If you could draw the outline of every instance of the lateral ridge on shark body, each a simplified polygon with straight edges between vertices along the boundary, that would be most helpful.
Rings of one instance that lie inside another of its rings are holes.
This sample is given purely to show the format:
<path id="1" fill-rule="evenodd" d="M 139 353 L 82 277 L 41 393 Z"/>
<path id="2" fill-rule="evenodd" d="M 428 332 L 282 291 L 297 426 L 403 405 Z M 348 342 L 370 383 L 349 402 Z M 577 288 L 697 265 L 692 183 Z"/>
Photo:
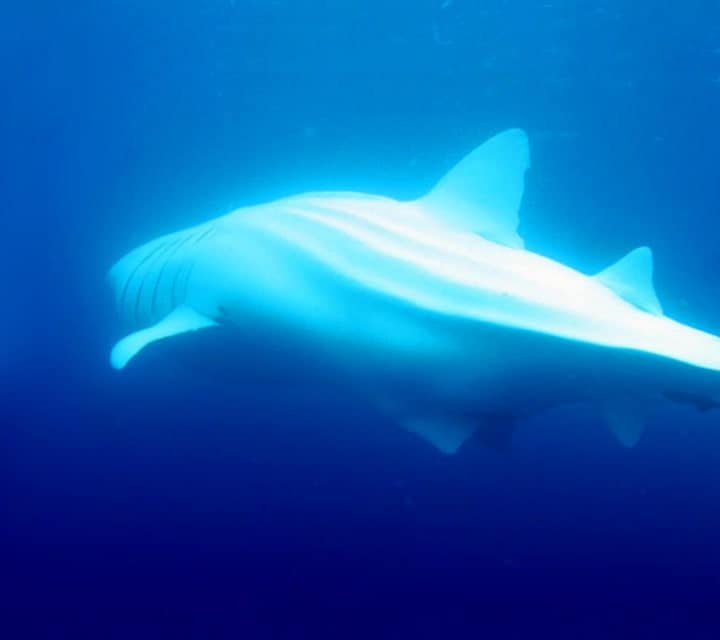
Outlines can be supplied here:
<path id="1" fill-rule="evenodd" d="M 590 276 L 525 249 L 517 230 L 525 173 L 530 164 L 527 136 L 514 128 L 497 135 L 467 155 L 425 196 L 411 202 L 357 193 L 308 193 L 238 210 L 198 226 L 158 238 L 125 255 L 109 272 L 120 313 L 138 329 L 118 342 L 111 352 L 111 366 L 120 370 L 146 346 L 158 340 L 223 325 L 247 343 L 247 378 L 266 368 L 272 375 L 301 379 L 311 370 L 362 392 L 378 409 L 445 452 L 453 452 L 473 434 L 492 447 L 506 447 L 516 420 L 566 403 L 587 402 L 599 407 L 619 441 L 631 447 L 639 438 L 648 412 L 662 399 L 714 409 L 720 397 L 720 338 L 666 318 L 654 290 L 652 253 L 646 246 L 634 250 L 599 274 Z"/>

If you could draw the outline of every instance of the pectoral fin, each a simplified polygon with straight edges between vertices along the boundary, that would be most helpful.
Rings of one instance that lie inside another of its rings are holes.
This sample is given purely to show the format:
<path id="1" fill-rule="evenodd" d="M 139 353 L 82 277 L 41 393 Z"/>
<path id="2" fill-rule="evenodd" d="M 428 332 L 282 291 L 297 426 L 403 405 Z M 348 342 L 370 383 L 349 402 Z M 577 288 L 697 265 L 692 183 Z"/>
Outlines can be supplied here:
<path id="1" fill-rule="evenodd" d="M 196 330 L 213 326 L 217 324 L 214 320 L 203 315 L 188 306 L 182 306 L 177 308 L 156 324 L 148 328 L 133 333 L 122 339 L 113 347 L 110 358 L 111 366 L 116 369 L 121 369 L 147 345 L 161 339 Z"/>

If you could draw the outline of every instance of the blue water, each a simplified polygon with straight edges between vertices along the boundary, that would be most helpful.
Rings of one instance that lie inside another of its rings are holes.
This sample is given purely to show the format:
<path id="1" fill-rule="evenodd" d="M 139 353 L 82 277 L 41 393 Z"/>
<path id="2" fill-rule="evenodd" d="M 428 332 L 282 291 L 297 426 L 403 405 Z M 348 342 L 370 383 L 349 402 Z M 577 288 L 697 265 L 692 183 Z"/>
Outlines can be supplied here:
<path id="1" fill-rule="evenodd" d="M 2 565 L 2 638 L 77 637 L 76 629 L 91 628 L 97 637 L 359 638 L 718 637 L 717 603 L 720 596 L 720 418 L 680 408 L 658 417 L 635 450 L 621 449 L 592 410 L 563 410 L 521 425 L 509 456 L 471 446 L 448 458 L 351 399 L 284 387 L 250 387 L 179 364 L 168 349 L 121 373 L 110 371 L 106 356 L 121 330 L 103 276 L 125 251 L 148 239 L 248 204 L 299 191 L 347 189 L 407 198 L 422 194 L 463 154 L 504 127 L 523 126 L 531 138 L 533 162 L 521 215 L 521 230 L 529 247 L 592 273 L 646 243 L 655 250 L 657 289 L 668 314 L 720 334 L 718 215 L 720 196 L 720 5 L 717 1 L 445 0 L 222 0 L 164 2 L 108 1 L 4 6 L 0 43 L 3 70 L 0 271 L 3 307 L 0 373 Z"/>

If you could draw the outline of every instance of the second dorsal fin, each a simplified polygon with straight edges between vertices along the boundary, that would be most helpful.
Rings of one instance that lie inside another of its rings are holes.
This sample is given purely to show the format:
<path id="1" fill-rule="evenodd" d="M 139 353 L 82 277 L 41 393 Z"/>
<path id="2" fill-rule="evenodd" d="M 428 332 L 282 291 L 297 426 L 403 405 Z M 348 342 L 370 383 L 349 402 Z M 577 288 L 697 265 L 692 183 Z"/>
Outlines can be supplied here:
<path id="1" fill-rule="evenodd" d="M 643 310 L 656 315 L 663 315 L 662 309 L 653 285 L 653 259 L 651 250 L 647 247 L 639 247 L 629 253 L 606 269 L 597 274 L 595 278 L 622 298 Z"/>

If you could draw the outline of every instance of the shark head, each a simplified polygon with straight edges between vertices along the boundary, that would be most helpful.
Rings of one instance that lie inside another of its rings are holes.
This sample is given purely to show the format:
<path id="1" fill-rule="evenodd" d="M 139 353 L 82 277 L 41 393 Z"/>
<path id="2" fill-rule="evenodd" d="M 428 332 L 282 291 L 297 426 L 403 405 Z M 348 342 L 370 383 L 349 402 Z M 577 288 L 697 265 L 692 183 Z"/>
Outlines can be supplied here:
<path id="1" fill-rule="evenodd" d="M 182 232 L 171 234 L 145 244 L 133 250 L 117 262 L 108 273 L 108 281 L 115 294 L 115 301 L 119 312 L 126 322 L 135 326 L 144 326 L 158 321 L 180 305 L 185 298 L 188 284 L 194 268 L 193 252 L 213 234 L 212 229 L 203 225 Z"/>

